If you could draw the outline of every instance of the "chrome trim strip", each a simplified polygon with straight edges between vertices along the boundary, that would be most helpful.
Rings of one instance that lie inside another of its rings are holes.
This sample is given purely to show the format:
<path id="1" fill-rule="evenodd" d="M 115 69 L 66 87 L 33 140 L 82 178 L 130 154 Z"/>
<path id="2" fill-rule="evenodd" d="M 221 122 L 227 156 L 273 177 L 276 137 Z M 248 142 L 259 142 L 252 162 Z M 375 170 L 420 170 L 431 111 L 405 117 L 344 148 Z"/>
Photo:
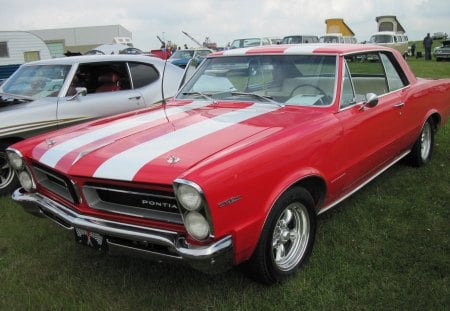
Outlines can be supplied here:
<path id="1" fill-rule="evenodd" d="M 102 200 L 98 194 L 98 190 L 134 195 L 135 196 L 143 196 L 148 198 L 152 197 L 176 201 L 175 196 L 166 196 L 143 192 L 135 192 L 111 188 L 86 185 L 82 189 L 84 196 L 89 207 L 98 210 L 141 218 L 152 219 L 160 221 L 182 224 L 183 223 L 181 214 L 177 207 L 177 212 L 173 212 L 143 207 L 145 206 L 125 205 L 119 203 Z"/>
<path id="2" fill-rule="evenodd" d="M 347 194 L 335 201 L 330 203 L 330 204 L 319 210 L 318 215 L 322 214 L 343 201 L 349 197 L 369 183 L 384 172 L 403 158 L 408 154 L 410 153 L 410 150 L 407 151 L 396 158 L 390 163 L 388 164 L 379 171 L 373 175 L 367 180 L 363 183 Z"/>
<path id="3" fill-rule="evenodd" d="M 175 195 L 171 196 L 162 195 L 158 194 L 151 193 L 151 189 L 150 192 L 140 192 L 136 191 L 119 189 L 115 188 L 109 188 L 104 186 L 86 185 L 82 188 L 86 188 L 98 190 L 102 190 L 114 192 L 136 195 L 148 195 L 160 198 L 169 199 L 174 199 L 175 201 Z"/>

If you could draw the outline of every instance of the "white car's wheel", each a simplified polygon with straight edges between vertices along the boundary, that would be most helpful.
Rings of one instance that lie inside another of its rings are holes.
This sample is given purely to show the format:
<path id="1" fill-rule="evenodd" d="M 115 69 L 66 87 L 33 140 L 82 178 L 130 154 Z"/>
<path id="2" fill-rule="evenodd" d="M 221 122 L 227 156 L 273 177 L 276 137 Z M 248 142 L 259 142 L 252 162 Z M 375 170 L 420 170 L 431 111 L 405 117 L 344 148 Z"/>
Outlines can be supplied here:
<path id="1" fill-rule="evenodd" d="M 0 195 L 7 195 L 17 188 L 18 188 L 19 184 L 16 176 L 13 169 L 10 167 L 7 156 L 5 149 L 10 145 L 9 144 L 0 142 Z"/>

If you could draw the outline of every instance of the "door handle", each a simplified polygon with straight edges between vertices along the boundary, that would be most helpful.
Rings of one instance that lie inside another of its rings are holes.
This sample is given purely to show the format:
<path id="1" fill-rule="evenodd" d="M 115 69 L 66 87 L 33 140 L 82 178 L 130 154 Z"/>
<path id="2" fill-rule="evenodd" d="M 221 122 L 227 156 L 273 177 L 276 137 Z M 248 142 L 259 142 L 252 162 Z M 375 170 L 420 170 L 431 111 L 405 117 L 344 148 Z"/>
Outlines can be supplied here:
<path id="1" fill-rule="evenodd" d="M 142 98 L 141 97 L 140 95 L 136 96 L 127 98 L 130 100 L 134 99 L 138 100 Z"/>
<path id="2" fill-rule="evenodd" d="M 405 104 L 402 102 L 398 103 L 393 106 L 396 108 L 400 108 L 404 107 Z"/>

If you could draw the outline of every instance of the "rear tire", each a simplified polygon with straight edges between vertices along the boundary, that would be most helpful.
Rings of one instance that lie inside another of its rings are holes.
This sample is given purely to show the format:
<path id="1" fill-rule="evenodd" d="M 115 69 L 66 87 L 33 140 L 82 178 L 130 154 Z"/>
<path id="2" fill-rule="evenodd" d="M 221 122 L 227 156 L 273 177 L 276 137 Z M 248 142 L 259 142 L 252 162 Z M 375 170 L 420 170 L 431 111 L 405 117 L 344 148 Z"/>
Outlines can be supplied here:
<path id="1" fill-rule="evenodd" d="M 434 143 L 434 134 L 435 128 L 432 119 L 428 119 L 425 123 L 419 136 L 412 148 L 410 153 L 408 156 L 409 163 L 413 166 L 419 167 L 424 165 L 430 161 L 432 155 Z"/>
<path id="2" fill-rule="evenodd" d="M 9 195 L 17 188 L 19 187 L 19 183 L 16 175 L 14 171 L 10 166 L 7 158 L 6 149 L 10 144 L 6 142 L 0 142 L 0 196 Z"/>
<path id="3" fill-rule="evenodd" d="M 316 214 L 314 208 L 314 202 L 309 192 L 300 187 L 295 187 L 286 191 L 277 201 L 270 212 L 264 226 L 257 246 L 250 260 L 243 265 L 243 271 L 250 277 L 258 281 L 269 285 L 283 281 L 288 277 L 296 273 L 297 269 L 303 264 L 311 252 L 315 237 L 316 223 Z"/>

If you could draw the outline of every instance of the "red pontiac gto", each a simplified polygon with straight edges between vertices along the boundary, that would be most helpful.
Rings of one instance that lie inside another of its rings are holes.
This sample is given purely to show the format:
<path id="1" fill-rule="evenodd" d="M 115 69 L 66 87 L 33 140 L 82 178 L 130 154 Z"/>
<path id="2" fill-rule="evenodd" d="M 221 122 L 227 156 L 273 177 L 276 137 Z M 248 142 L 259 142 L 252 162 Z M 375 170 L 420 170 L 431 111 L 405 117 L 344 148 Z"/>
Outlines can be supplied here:
<path id="1" fill-rule="evenodd" d="M 317 215 L 336 205 L 402 158 L 407 157 L 411 165 L 423 165 L 431 159 L 435 131 L 447 121 L 450 110 L 450 80 L 429 80 L 416 78 L 398 52 L 388 48 L 365 45 L 311 45 L 267 46 L 218 52 L 207 57 L 173 100 L 159 106 L 95 121 L 32 138 L 16 144 L 8 149 L 9 162 L 18 174 L 22 186 L 12 197 L 33 214 L 45 216 L 73 232 L 77 241 L 115 253 L 144 254 L 153 259 L 182 261 L 203 272 L 218 272 L 243 263 L 249 275 L 267 284 L 278 282 L 293 274 L 311 252 L 315 237 Z"/>

